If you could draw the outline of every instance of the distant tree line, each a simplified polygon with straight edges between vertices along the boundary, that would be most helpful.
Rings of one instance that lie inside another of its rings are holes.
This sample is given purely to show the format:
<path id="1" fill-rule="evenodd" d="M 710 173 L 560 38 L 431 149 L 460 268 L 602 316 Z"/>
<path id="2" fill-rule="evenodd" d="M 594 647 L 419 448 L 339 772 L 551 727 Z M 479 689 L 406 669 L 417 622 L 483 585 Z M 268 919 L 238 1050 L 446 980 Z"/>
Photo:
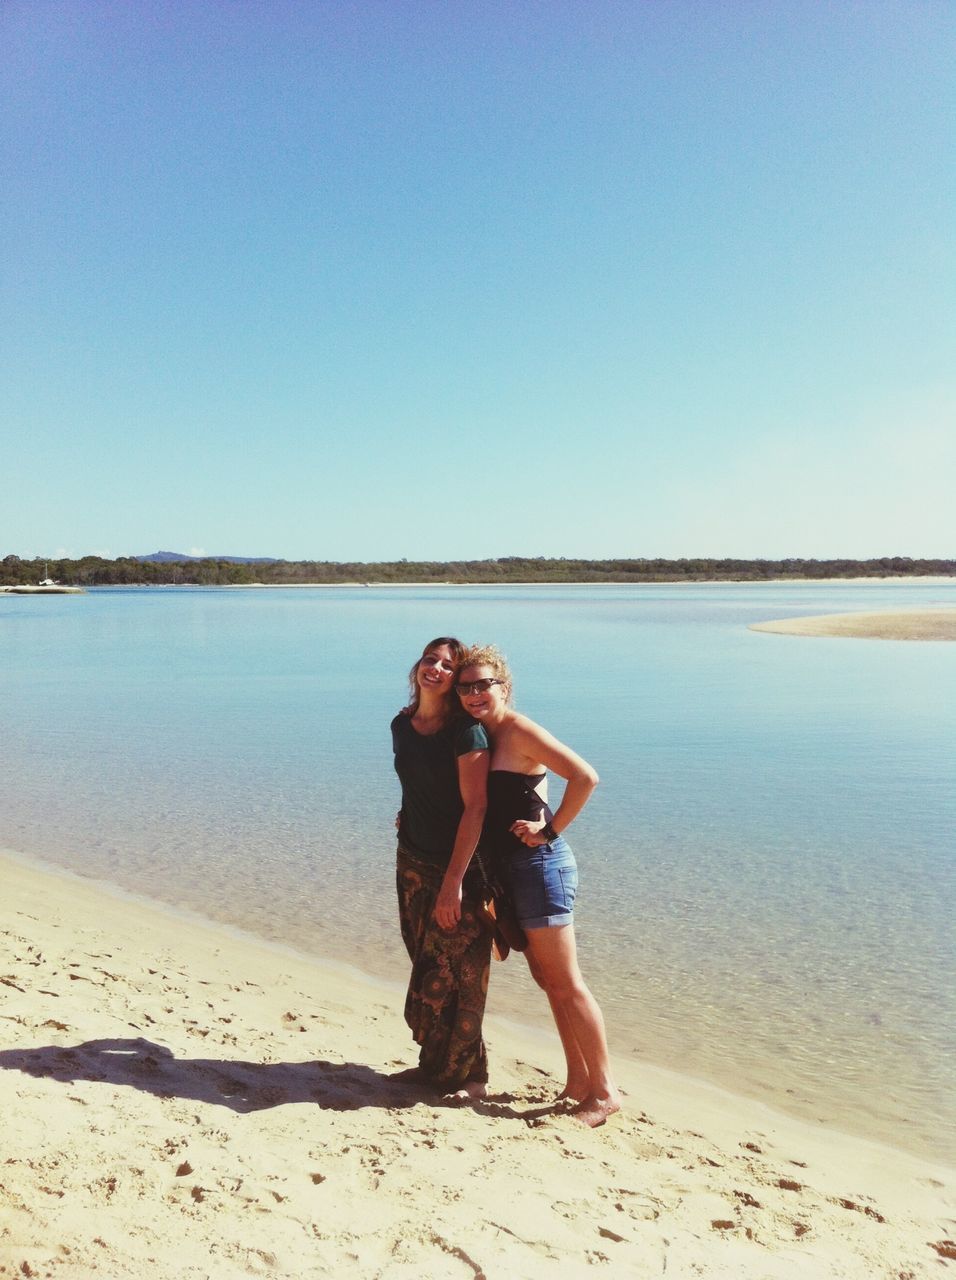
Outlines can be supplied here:
<path id="1" fill-rule="evenodd" d="M 162 564 L 127 556 L 111 560 L 89 555 L 80 559 L 26 560 L 10 554 L 0 562 L 0 585 L 37 584 L 46 574 L 63 584 L 79 586 L 174 585 L 219 586 L 303 584 L 431 583 L 655 583 L 693 581 L 750 581 L 841 578 L 916 577 L 931 575 L 956 576 L 956 560 L 891 557 L 867 560 L 821 560 L 796 558 L 781 560 L 717 559 L 621 559 L 601 560 L 510 557 L 487 560 L 443 562 L 372 562 L 284 561 L 244 563 L 220 557 Z"/>

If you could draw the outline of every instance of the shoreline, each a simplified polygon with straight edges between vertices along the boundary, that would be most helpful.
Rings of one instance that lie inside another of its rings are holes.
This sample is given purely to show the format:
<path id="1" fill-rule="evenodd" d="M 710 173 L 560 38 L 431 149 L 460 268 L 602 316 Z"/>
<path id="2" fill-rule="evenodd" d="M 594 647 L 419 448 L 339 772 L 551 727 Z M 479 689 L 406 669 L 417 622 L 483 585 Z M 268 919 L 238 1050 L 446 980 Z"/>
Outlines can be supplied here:
<path id="1" fill-rule="evenodd" d="M 844 1089 L 821 1094 L 799 1074 L 781 1078 L 779 1062 L 763 1039 L 753 1044 L 733 1071 L 697 1057 L 696 1069 L 682 1058 L 668 1027 L 628 1052 L 622 1047 L 638 1034 L 632 1025 L 616 1026 L 614 1009 L 606 1006 L 612 1053 L 618 1072 L 634 1070 L 656 1073 L 678 1090 L 701 1090 L 818 1132 L 836 1132 L 849 1140 L 932 1163 L 946 1160 L 950 1150 L 944 1142 L 927 1139 L 933 1125 L 922 1112 L 921 1127 L 914 1131 L 912 1114 L 895 1107 L 895 1119 L 886 1111 L 874 1113 L 866 1103 L 871 1091 L 876 1098 L 883 1085 L 871 1080 L 870 1089 L 850 1094 Z M 391 963 L 385 967 L 361 938 L 345 951 L 330 937 L 295 932 L 288 941 L 264 919 L 244 918 L 233 910 L 213 914 L 199 902 L 157 895 L 147 884 L 122 884 L 108 878 L 111 872 L 79 869 L 39 852 L 28 852 L 1 845 L 0 869 L 6 861 L 26 871 L 101 893 L 105 898 L 160 913 L 174 928 L 177 923 L 222 935 L 232 947 L 260 949 L 366 986 L 400 1012 L 405 999 L 405 953 L 397 940 Z M 487 1020 L 535 1043 L 560 1066 L 563 1060 L 550 1013 L 519 957 L 506 964 L 493 963 Z"/>
<path id="2" fill-rule="evenodd" d="M 342 590 L 443 588 L 542 588 L 565 587 L 588 589 L 606 587 L 642 587 L 761 586 L 825 585 L 924 586 L 956 585 L 956 575 L 894 576 L 866 576 L 847 578 L 838 577 L 818 578 L 793 577 L 752 579 L 704 578 L 648 580 L 552 581 L 435 581 L 431 580 L 411 581 L 248 583 L 157 583 L 93 584 L 83 587 L 60 587 L 52 589 L 0 585 L 0 594 L 80 594 L 111 591 L 221 590 L 226 591 L 302 589 L 338 589 Z"/>
<path id="3" fill-rule="evenodd" d="M 590 1132 L 550 1108 L 562 1059 L 556 1039 L 490 1015 L 487 1021 L 493 1092 L 487 1102 L 452 1110 L 388 1081 L 388 1073 L 416 1061 L 394 988 L 338 963 L 314 959 L 73 873 L 0 852 L 6 890 L 0 912 L 5 948 L 3 1016 L 0 1020 L 0 1103 L 9 1120 L 0 1201 L 0 1277 L 27 1274 L 87 1275 L 229 1277 L 241 1273 L 389 1275 L 399 1261 L 429 1275 L 551 1275 L 559 1260 L 573 1268 L 606 1261 L 634 1276 L 661 1274 L 784 1278 L 802 1274 L 866 1277 L 927 1274 L 945 1254 L 956 1211 L 956 1171 L 893 1148 L 791 1118 L 767 1106 L 661 1068 L 615 1060 L 627 1108 L 602 1129 Z"/>
<path id="4" fill-rule="evenodd" d="M 578 587 L 583 588 L 620 587 L 747 586 L 772 586 L 810 584 L 815 585 L 908 584 L 937 585 L 956 584 L 956 575 L 939 575 L 919 577 L 902 576 L 841 578 L 710 579 L 706 578 L 692 579 L 569 581 L 470 581 L 466 582 L 438 581 L 403 582 L 373 581 L 358 583 L 267 583 L 229 584 L 232 589 L 273 589 L 306 587 L 367 588 L 443 587 L 450 588 L 485 587 Z"/>
<path id="5" fill-rule="evenodd" d="M 0 874 L 10 865 L 41 881 L 50 880 L 100 896 L 106 901 L 127 906 L 133 914 L 141 910 L 174 928 L 194 929 L 231 947 L 265 951 L 277 960 L 344 980 L 350 986 L 366 989 L 371 999 L 386 999 L 400 1016 L 408 977 L 388 978 L 331 956 L 311 952 L 261 936 L 246 928 L 215 919 L 189 907 L 174 905 L 92 875 L 88 875 L 3 846 L 0 850 Z M 758 1112 L 767 1122 L 800 1128 L 815 1136 L 833 1134 L 852 1145 L 858 1143 L 887 1158 L 898 1156 L 946 1169 L 936 1158 L 869 1135 L 855 1133 L 781 1109 L 771 1101 L 738 1091 L 716 1080 L 690 1074 L 656 1061 L 626 1057 L 612 1050 L 611 1057 L 617 1077 L 635 1074 L 657 1079 L 661 1087 L 684 1096 L 700 1093 L 712 1099 L 714 1104 Z M 556 1069 L 564 1066 L 561 1045 L 544 1002 L 539 1023 L 519 1020 L 519 1013 L 485 1012 L 485 1025 L 524 1042 L 523 1051 L 530 1056 L 535 1050 L 556 1064 Z M 950 1171 L 956 1181 L 956 1161 Z M 408 1042 L 407 1031 L 400 1034 Z"/>
<path id="6" fill-rule="evenodd" d="M 88 588 L 76 586 L 62 586 L 58 585 L 50 587 L 35 585 L 0 585 L 0 593 L 18 595 L 62 595 L 85 594 Z"/>

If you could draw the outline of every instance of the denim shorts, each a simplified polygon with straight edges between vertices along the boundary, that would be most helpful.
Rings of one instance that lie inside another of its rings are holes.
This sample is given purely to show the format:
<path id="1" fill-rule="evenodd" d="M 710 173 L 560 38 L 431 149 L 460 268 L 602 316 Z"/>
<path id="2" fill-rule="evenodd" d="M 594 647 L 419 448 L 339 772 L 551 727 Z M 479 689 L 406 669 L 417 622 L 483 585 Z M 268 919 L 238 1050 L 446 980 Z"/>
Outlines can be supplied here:
<path id="1" fill-rule="evenodd" d="M 576 863 L 571 848 L 561 836 L 545 845 L 509 854 L 507 861 L 507 872 L 517 916 L 525 929 L 556 927 L 573 924 L 573 906 L 576 894 L 578 877 Z"/>

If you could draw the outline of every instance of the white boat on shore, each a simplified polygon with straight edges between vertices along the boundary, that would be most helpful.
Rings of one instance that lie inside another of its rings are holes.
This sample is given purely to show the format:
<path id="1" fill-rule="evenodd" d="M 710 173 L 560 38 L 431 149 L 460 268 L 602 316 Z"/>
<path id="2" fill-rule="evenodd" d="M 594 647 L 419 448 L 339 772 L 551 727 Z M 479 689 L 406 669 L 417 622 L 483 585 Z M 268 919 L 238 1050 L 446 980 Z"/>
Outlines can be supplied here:
<path id="1" fill-rule="evenodd" d="M 79 594 L 84 593 L 84 589 L 79 587 L 64 586 L 49 576 L 48 563 L 45 561 L 44 568 L 45 576 L 36 585 L 24 584 L 5 586 L 0 585 L 0 593 L 17 594 Z"/>

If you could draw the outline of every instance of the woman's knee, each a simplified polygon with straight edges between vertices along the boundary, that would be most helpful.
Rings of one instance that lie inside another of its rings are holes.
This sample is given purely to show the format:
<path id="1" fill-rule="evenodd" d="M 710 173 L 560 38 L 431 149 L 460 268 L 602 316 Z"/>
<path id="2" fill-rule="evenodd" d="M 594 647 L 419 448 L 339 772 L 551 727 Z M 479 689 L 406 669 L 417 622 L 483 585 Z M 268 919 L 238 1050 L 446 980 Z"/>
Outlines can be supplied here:
<path id="1" fill-rule="evenodd" d="M 580 979 L 576 981 L 568 981 L 551 990 L 549 994 L 557 1003 L 577 1008 L 586 1003 L 590 998 L 588 989 Z"/>
<path id="2" fill-rule="evenodd" d="M 530 955 L 526 953 L 526 958 L 531 976 L 538 986 L 547 992 L 548 985 L 543 967 L 533 959 Z"/>
<path id="3" fill-rule="evenodd" d="M 581 974 L 575 969 L 557 968 L 543 966 L 531 970 L 535 980 L 547 993 L 549 997 L 563 1002 L 574 1000 L 587 993 Z"/>

